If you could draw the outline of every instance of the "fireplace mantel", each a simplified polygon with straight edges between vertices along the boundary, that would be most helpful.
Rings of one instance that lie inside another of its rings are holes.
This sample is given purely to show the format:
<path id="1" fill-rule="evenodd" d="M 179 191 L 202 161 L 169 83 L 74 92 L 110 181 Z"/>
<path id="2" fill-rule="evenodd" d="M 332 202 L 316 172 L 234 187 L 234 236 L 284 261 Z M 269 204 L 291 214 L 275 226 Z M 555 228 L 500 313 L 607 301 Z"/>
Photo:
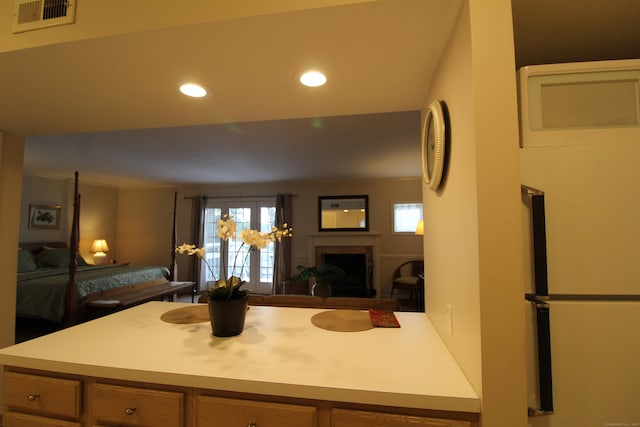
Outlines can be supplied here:
<path id="1" fill-rule="evenodd" d="M 369 246 L 373 247 L 373 251 L 374 263 L 377 256 L 380 236 L 380 234 L 345 233 L 336 234 L 333 233 L 329 234 L 314 234 L 309 236 L 309 249 L 308 253 L 310 257 L 309 262 L 311 263 L 315 262 L 315 248 L 319 246 Z"/>
<path id="2" fill-rule="evenodd" d="M 345 245 L 343 246 L 360 245 L 376 246 L 381 235 L 380 234 L 364 233 L 331 233 L 313 234 L 309 235 L 309 242 L 311 247 L 320 246 Z"/>
<path id="3" fill-rule="evenodd" d="M 381 233 L 369 232 L 325 232 L 321 233 L 315 233 L 307 235 L 312 238 L 317 237 L 354 237 L 352 236 L 359 237 L 377 237 L 381 236 Z"/>

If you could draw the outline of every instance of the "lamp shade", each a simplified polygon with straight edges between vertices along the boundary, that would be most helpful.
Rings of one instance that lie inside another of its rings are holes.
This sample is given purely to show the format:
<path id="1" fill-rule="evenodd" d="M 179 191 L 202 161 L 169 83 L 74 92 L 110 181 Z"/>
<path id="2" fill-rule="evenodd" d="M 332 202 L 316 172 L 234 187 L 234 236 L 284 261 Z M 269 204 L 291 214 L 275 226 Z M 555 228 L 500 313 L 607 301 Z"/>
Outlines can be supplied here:
<path id="1" fill-rule="evenodd" d="M 418 235 L 424 235 L 424 222 L 423 220 L 419 220 L 416 229 L 415 234 Z"/>
<path id="2" fill-rule="evenodd" d="M 107 243 L 105 239 L 99 239 L 93 241 L 91 252 L 94 253 L 95 258 L 96 257 L 102 257 L 106 256 L 106 252 L 110 250 Z"/>

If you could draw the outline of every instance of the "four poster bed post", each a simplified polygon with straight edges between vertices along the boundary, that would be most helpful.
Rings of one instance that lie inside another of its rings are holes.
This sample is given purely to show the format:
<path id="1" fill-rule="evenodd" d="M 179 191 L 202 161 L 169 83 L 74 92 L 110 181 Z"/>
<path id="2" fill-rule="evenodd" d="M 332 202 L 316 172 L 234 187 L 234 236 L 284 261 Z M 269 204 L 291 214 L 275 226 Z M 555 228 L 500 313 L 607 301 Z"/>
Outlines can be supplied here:
<path id="1" fill-rule="evenodd" d="M 177 190 L 174 194 L 173 217 L 172 240 L 171 254 L 170 277 L 170 281 L 177 281 L 178 279 L 176 255 L 177 239 L 177 225 L 176 221 L 177 199 Z"/>
<path id="2" fill-rule="evenodd" d="M 80 232 L 80 197 L 78 186 L 79 174 L 76 170 L 74 178 L 73 213 L 69 246 L 69 279 L 65 289 L 65 305 L 64 326 L 71 326 L 78 323 L 86 318 L 86 305 L 82 305 L 79 296 L 77 279 Z M 177 265 L 175 248 L 177 243 L 176 211 L 177 207 L 177 190 L 174 195 L 171 261 L 169 272 L 169 280 L 157 280 L 134 284 L 114 290 L 120 300 L 125 301 L 132 305 L 156 297 L 163 297 L 180 289 L 176 287 L 172 290 L 172 282 L 177 281 Z M 105 296 L 109 295 L 109 291 L 105 291 L 100 294 Z"/>
<path id="3" fill-rule="evenodd" d="M 78 187 L 79 173 L 76 171 L 74 176 L 73 216 L 70 236 L 69 249 L 70 254 L 69 265 L 69 282 L 66 288 L 65 295 L 65 326 L 70 326 L 78 322 L 78 294 L 76 274 L 77 272 L 77 258 L 79 254 L 79 220 L 80 198 Z"/>

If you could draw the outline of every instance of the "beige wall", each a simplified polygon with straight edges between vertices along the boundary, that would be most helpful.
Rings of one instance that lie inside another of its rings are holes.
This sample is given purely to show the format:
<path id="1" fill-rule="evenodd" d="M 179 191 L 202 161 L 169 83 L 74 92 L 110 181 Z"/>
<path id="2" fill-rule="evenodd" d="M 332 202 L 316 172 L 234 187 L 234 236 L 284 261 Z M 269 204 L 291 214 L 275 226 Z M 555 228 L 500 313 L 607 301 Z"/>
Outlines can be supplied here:
<path id="1" fill-rule="evenodd" d="M 404 179 L 335 181 L 306 181 L 237 185 L 215 185 L 184 188 L 179 189 L 177 214 L 178 232 L 178 244 L 192 242 L 191 219 L 191 201 L 185 197 L 204 195 L 223 197 L 273 195 L 280 193 L 294 194 L 293 205 L 294 215 L 291 225 L 294 229 L 292 266 L 315 263 L 310 241 L 319 235 L 317 224 L 317 197 L 321 195 L 341 195 L 364 194 L 369 196 L 370 232 L 339 233 L 327 232 L 321 234 L 346 236 L 347 242 L 365 236 L 373 236 L 378 242 L 378 260 L 376 274 L 382 295 L 389 295 L 392 270 L 404 260 L 422 256 L 421 236 L 392 233 L 392 206 L 394 202 L 421 202 L 420 178 Z M 119 192 L 117 245 L 120 261 L 136 264 L 169 264 L 170 254 L 174 189 L 123 190 Z M 187 279 L 188 266 L 185 257 L 178 257 L 180 279 Z"/>
<path id="2" fill-rule="evenodd" d="M 116 235 L 117 230 L 118 198 L 118 191 L 112 188 L 82 184 L 82 178 L 80 175 L 79 193 L 81 197 L 80 206 L 80 244 L 79 249 L 81 254 L 88 263 L 94 263 L 93 256 L 90 252 L 92 243 L 96 239 L 106 239 L 109 245 L 110 251 L 107 255 L 109 260 L 118 260 L 118 247 Z M 73 194 L 72 183 L 70 180 L 68 183 L 70 194 Z"/>
<path id="3" fill-rule="evenodd" d="M 476 147 L 478 201 L 480 302 L 481 317 L 483 425 L 525 425 L 527 409 L 524 302 L 520 178 L 518 114 L 511 6 L 510 0 L 494 0 L 490 9 L 483 0 L 472 0 L 471 4 L 472 76 L 474 120 Z"/>
<path id="4" fill-rule="evenodd" d="M 65 181 L 56 180 L 26 175 L 23 178 L 23 187 L 21 203 L 20 228 L 20 242 L 48 241 L 69 241 L 69 215 L 73 212 L 68 203 L 70 195 L 68 193 L 69 187 Z M 61 205 L 61 210 L 60 227 L 57 229 L 29 229 L 29 208 L 32 204 L 55 205 Z"/>
<path id="5" fill-rule="evenodd" d="M 174 195 L 175 189 L 143 189 L 139 190 L 120 190 L 118 196 L 118 209 L 117 216 L 118 226 L 116 240 L 119 262 L 126 262 L 136 265 L 162 265 L 169 266 L 171 258 L 171 247 Z M 186 203 L 181 194 L 177 215 L 178 221 L 189 220 L 184 214 L 184 207 Z M 181 230 L 178 234 L 180 240 L 187 238 Z"/>
<path id="6" fill-rule="evenodd" d="M 23 180 L 23 186 L 20 221 L 20 242 L 49 241 L 69 242 L 73 210 L 74 181 L 72 176 L 66 180 L 51 179 L 28 175 L 24 175 Z M 93 258 L 90 252 L 92 241 L 99 238 L 105 238 L 110 246 L 109 258 L 117 258 L 116 236 L 118 191 L 113 188 L 82 184 L 82 177 L 80 177 L 79 192 L 81 196 L 80 209 L 81 213 L 80 236 L 80 253 L 88 263 L 93 263 Z M 29 205 L 34 203 L 51 204 L 61 205 L 61 221 L 60 228 L 50 230 L 32 229 L 28 228 L 28 219 Z"/>
<path id="7" fill-rule="evenodd" d="M 449 111 L 451 128 L 451 141 L 447 179 L 437 194 L 423 186 L 425 212 L 429 212 L 425 219 L 425 258 L 427 312 L 463 370 L 482 398 L 482 426 L 526 426 L 526 372 L 524 352 L 524 311 L 522 277 L 517 108 L 510 5 L 508 0 L 490 1 L 491 7 L 484 0 L 470 0 L 465 3 L 460 18 L 425 105 L 435 98 L 445 100 Z M 452 329 L 448 314 L 448 306 L 452 306 Z"/>
<path id="8" fill-rule="evenodd" d="M 17 226 L 19 222 L 20 208 L 20 197 L 22 186 L 22 175 L 24 144 L 24 138 L 0 131 L 0 267 L 0 348 L 13 344 L 15 340 L 15 320 L 16 290 L 15 279 L 17 275 L 17 252 L 19 233 Z M 2 396 L 0 392 L 0 409 L 2 406 Z M 0 389 L 2 389 L 2 377 L 0 377 Z"/>
<path id="9" fill-rule="evenodd" d="M 17 275 L 17 252 L 19 232 L 16 226 L 19 222 L 20 210 L 20 196 L 22 188 L 22 172 L 24 144 L 24 138 L 0 131 L 0 237 L 0 304 L 0 348 L 14 343 L 15 315 L 15 304 L 16 292 L 15 279 Z"/>
<path id="10" fill-rule="evenodd" d="M 437 194 L 423 185 L 424 209 L 430 213 L 425 218 L 425 252 L 426 302 L 429 316 L 454 355 L 477 390 L 481 392 L 480 334 L 478 224 L 477 201 L 477 174 L 472 97 L 471 52 L 468 5 L 462 10 L 456 30 L 451 40 L 426 105 L 434 98 L 443 100 L 448 111 L 451 139 L 448 155 L 447 174 Z M 452 335 L 448 334 L 448 315 L 447 304 L 452 307 L 453 321 Z"/>

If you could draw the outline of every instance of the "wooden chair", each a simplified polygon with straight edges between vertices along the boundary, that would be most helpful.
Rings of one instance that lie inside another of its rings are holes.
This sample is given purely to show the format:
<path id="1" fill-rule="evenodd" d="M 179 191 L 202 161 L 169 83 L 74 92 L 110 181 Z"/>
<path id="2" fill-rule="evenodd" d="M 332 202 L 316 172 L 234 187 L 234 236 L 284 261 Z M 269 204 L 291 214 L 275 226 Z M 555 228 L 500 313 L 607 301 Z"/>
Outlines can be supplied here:
<path id="1" fill-rule="evenodd" d="M 424 282 L 423 278 L 424 268 L 424 260 L 411 260 L 403 263 L 394 270 L 393 275 L 393 281 L 391 291 L 391 298 L 396 289 L 400 289 L 405 291 L 409 291 L 410 295 L 410 300 L 415 300 L 416 305 L 416 309 L 420 311 L 424 309 Z"/>

